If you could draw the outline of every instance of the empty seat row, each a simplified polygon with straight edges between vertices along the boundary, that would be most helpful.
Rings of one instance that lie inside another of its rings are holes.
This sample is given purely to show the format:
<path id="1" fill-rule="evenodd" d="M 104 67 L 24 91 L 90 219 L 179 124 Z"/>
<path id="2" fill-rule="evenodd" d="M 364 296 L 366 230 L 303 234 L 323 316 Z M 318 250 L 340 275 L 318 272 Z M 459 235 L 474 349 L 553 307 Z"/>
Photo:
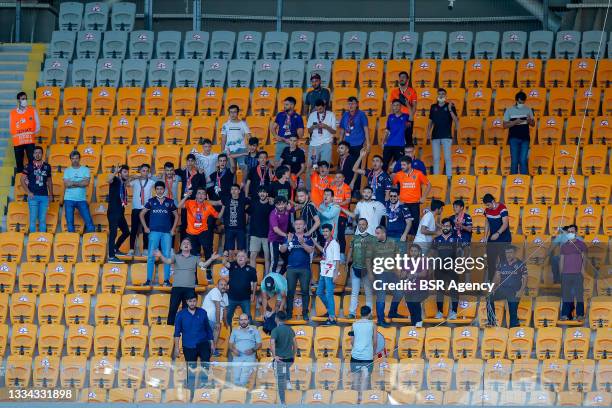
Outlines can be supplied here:
<path id="1" fill-rule="evenodd" d="M 112 11 L 108 2 L 101 2 L 91 2 L 86 4 L 75 2 L 61 2 L 59 11 L 58 20 L 59 29 L 67 31 L 77 31 L 82 28 L 86 30 L 106 31 L 110 12 L 111 30 L 129 31 L 133 30 L 136 13 L 136 3 L 132 2 L 112 2 Z"/>

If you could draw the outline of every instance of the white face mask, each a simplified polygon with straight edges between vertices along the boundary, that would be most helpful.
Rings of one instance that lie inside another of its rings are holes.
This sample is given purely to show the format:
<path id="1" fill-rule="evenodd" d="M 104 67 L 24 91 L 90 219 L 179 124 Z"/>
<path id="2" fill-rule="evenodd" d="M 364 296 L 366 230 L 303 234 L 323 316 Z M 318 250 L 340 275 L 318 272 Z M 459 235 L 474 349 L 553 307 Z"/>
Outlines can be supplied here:
<path id="1" fill-rule="evenodd" d="M 437 99 L 439 103 L 444 103 L 446 101 L 446 97 L 438 97 Z"/>
<path id="2" fill-rule="evenodd" d="M 29 105 L 28 104 L 27 100 L 20 100 L 19 103 L 20 107 L 25 108 Z"/>
<path id="3" fill-rule="evenodd" d="M 567 233 L 567 235 L 566 235 L 569 240 L 571 240 L 575 239 L 576 235 L 575 233 Z"/>
<path id="4" fill-rule="evenodd" d="M 516 106 L 519 108 L 520 108 L 524 107 L 525 104 L 520 102 L 517 102 Z"/>

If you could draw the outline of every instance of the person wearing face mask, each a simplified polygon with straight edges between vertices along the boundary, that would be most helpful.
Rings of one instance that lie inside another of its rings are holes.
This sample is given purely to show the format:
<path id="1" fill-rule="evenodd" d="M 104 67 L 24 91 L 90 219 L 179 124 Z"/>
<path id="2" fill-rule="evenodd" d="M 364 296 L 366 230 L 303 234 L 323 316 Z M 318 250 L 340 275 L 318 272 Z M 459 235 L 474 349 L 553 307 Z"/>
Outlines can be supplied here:
<path id="1" fill-rule="evenodd" d="M 28 162 L 32 163 L 34 159 L 33 155 L 34 151 L 35 136 L 40 130 L 40 121 L 37 110 L 32 107 L 28 106 L 28 101 L 27 94 L 22 91 L 16 95 L 17 103 L 17 107 L 9 112 L 9 128 L 13 143 L 16 165 L 15 174 L 19 174 L 23 172 L 24 168 L 24 155 L 27 156 Z"/>
<path id="2" fill-rule="evenodd" d="M 332 156 L 332 147 L 336 130 L 336 118 L 332 111 L 326 110 L 326 104 L 324 100 L 318 99 L 315 103 L 315 111 L 311 112 L 308 118 L 307 125 L 310 136 L 310 141 L 308 151 L 309 162 L 311 166 L 319 161 L 325 161 L 331 164 Z"/>
<path id="3" fill-rule="evenodd" d="M 525 104 L 527 96 L 522 90 L 515 95 L 516 104 L 507 108 L 504 113 L 503 127 L 509 129 L 508 134 L 508 143 L 510 147 L 511 163 L 510 170 L 510 174 L 519 174 L 519 165 L 520 167 L 520 174 L 529 174 L 528 163 L 528 156 L 530 140 L 530 134 L 529 127 L 535 126 L 535 122 L 533 110 Z"/>
<path id="4" fill-rule="evenodd" d="M 375 244 L 377 240 L 376 237 L 368 232 L 368 220 L 365 218 L 359 218 L 357 225 L 357 229 L 350 243 L 350 247 L 346 259 L 347 270 L 350 264 L 351 288 L 351 294 L 348 318 L 355 319 L 358 303 L 358 299 L 361 286 L 364 286 L 366 305 L 372 308 L 373 304 L 372 287 L 372 283 L 367 271 L 365 256 L 367 247 Z"/>
<path id="5" fill-rule="evenodd" d="M 387 120 L 383 146 L 383 170 L 386 172 L 392 159 L 396 161 L 402 157 L 405 144 L 405 130 L 407 129 L 410 118 L 408 114 L 401 112 L 401 102 L 397 99 L 392 101 L 392 114 L 388 116 Z"/>
<path id="6" fill-rule="evenodd" d="M 447 94 L 445 89 L 439 87 L 438 92 L 437 103 L 432 104 L 430 108 L 428 128 L 427 129 L 427 140 L 431 140 L 433 159 L 433 174 L 440 174 L 440 152 L 441 146 L 444 150 L 445 172 L 449 179 L 452 175 L 451 146 L 453 142 L 452 127 L 454 122 L 456 132 L 458 132 L 459 126 L 458 116 L 454 104 L 446 101 Z"/>
<path id="7" fill-rule="evenodd" d="M 576 237 L 576 225 L 569 225 L 566 234 L 567 241 L 561 245 L 560 254 L 559 266 L 561 281 L 562 300 L 561 321 L 576 320 L 580 322 L 584 321 L 585 312 L 584 309 L 584 280 L 587 248 L 584 242 Z M 571 315 L 575 312 L 574 316 Z"/>
<path id="8" fill-rule="evenodd" d="M 417 94 L 415 90 L 408 85 L 409 79 L 409 74 L 405 71 L 401 71 L 398 76 L 398 87 L 391 90 L 389 97 L 392 100 L 399 100 L 401 104 L 401 112 L 409 115 L 410 119 L 406 126 L 405 135 L 405 145 L 413 145 L 413 123 L 417 106 Z"/>
<path id="9" fill-rule="evenodd" d="M 234 329 L 230 336 L 229 345 L 232 356 L 234 385 L 241 387 L 247 386 L 249 378 L 254 370 L 254 364 L 257 360 L 257 351 L 261 348 L 262 342 L 261 336 L 258 330 L 249 324 L 249 317 L 243 312 L 239 317 L 239 327 Z"/>
<path id="10" fill-rule="evenodd" d="M 330 108 L 330 103 L 331 99 L 330 92 L 327 88 L 323 88 L 321 82 L 321 76 L 317 73 L 312 74 L 310 79 L 312 88 L 306 95 L 305 103 L 307 107 L 307 113 L 310 114 L 313 112 L 313 107 L 317 107 L 316 103 L 320 100 L 324 103 L 324 107 Z M 328 160 L 326 159 L 320 159 L 323 160 Z"/>
<path id="11" fill-rule="evenodd" d="M 50 165 L 43 161 L 43 148 L 37 145 L 34 149 L 34 160 L 30 162 L 24 169 L 21 179 L 21 185 L 27 196 L 29 212 L 29 232 L 36 232 L 36 226 L 38 220 L 40 232 L 47 232 L 46 218 L 49 202 L 53 201 L 52 169 Z"/>
<path id="12" fill-rule="evenodd" d="M 559 234 L 553 239 L 550 251 L 549 256 L 553 277 L 553 283 L 559 283 L 561 282 L 559 265 L 560 267 L 560 257 L 558 249 L 570 239 L 570 235 L 574 239 L 582 240 L 583 238 L 577 235 L 576 236 L 577 228 L 575 225 L 569 225 L 563 227 L 559 230 Z"/>
<path id="13" fill-rule="evenodd" d="M 399 192 L 394 188 L 389 195 L 389 201 L 385 203 L 386 211 L 385 218 L 388 238 L 397 242 L 400 247 L 402 253 L 406 253 L 406 243 L 413 220 L 411 213 L 405 205 L 399 202 Z"/>
<path id="14" fill-rule="evenodd" d="M 284 100 L 283 111 L 278 113 L 274 121 L 271 125 L 271 133 L 276 146 L 275 151 L 275 161 L 278 165 L 281 159 L 281 156 L 285 148 L 289 146 L 289 136 L 296 135 L 299 139 L 303 138 L 304 130 L 304 124 L 301 116 L 295 109 L 297 101 L 293 97 L 289 96 Z"/>

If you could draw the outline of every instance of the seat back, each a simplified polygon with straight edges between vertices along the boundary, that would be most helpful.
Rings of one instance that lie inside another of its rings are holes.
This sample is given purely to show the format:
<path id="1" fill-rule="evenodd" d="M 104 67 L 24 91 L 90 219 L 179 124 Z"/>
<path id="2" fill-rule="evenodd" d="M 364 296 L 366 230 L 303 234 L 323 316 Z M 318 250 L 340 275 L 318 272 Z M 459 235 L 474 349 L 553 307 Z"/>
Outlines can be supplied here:
<path id="1" fill-rule="evenodd" d="M 262 33 L 255 31 L 242 31 L 238 33 L 236 48 L 236 57 L 240 59 L 254 60 L 258 59 L 260 54 L 262 43 Z"/>
<path id="2" fill-rule="evenodd" d="M 136 4 L 129 2 L 118 2 L 113 4 L 111 12 L 111 29 L 117 31 L 132 31 L 134 26 L 136 11 Z"/>
<path id="3" fill-rule="evenodd" d="M 502 34 L 501 53 L 501 58 L 522 59 L 525 53 L 527 42 L 527 33 L 523 31 L 507 31 Z"/>
<path id="4" fill-rule="evenodd" d="M 498 54 L 500 43 L 500 33 L 497 31 L 478 31 L 475 36 L 474 49 L 474 54 L 476 58 L 483 59 L 488 59 L 495 60 Z"/>
<path id="5" fill-rule="evenodd" d="M 154 39 L 154 34 L 152 31 L 144 30 L 138 30 L 136 31 L 132 31 L 129 36 L 129 52 L 130 58 L 137 59 L 143 59 L 148 60 L 153 57 Z"/>
<path id="6" fill-rule="evenodd" d="M 183 54 L 185 59 L 191 59 L 204 60 L 207 56 L 210 37 L 209 32 L 199 31 L 187 31 L 185 34 L 183 46 Z"/>
<path id="7" fill-rule="evenodd" d="M 289 41 L 289 34 L 285 32 L 270 31 L 265 33 L 263 43 L 263 59 L 282 60 L 286 58 L 288 45 Z"/>
<path id="8" fill-rule="evenodd" d="M 211 58 L 225 59 L 226 60 L 231 59 L 233 55 L 236 39 L 236 33 L 232 31 L 213 31 L 211 36 L 210 43 L 210 52 Z"/>
<path id="9" fill-rule="evenodd" d="M 124 59 L 127 51 L 128 37 L 128 33 L 123 31 L 109 31 L 104 34 L 102 46 L 102 56 L 105 58 Z"/>
<path id="10" fill-rule="evenodd" d="M 161 31 L 157 33 L 157 41 L 155 47 L 156 54 L 157 58 L 170 59 L 175 60 L 179 58 L 182 39 L 182 34 L 178 31 Z"/>

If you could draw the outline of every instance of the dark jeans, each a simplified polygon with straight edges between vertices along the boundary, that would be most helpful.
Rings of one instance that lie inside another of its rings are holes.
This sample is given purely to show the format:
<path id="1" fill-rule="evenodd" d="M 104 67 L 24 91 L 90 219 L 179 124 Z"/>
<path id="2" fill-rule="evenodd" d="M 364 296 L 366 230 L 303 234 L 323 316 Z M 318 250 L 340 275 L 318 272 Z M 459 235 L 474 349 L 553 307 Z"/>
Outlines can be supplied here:
<path id="1" fill-rule="evenodd" d="M 584 284 L 583 286 L 584 280 L 582 274 L 561 274 L 562 307 L 561 316 L 571 318 L 574 311 L 574 300 L 576 301 L 575 312 L 575 317 L 584 316 Z"/>
<path id="2" fill-rule="evenodd" d="M 148 248 L 148 233 L 145 233 L 143 229 L 141 224 L 139 215 L 142 209 L 133 209 L 131 213 L 131 220 L 130 243 L 130 249 L 134 250 L 137 236 L 141 231 L 143 235 L 143 247 L 142 245 L 143 250 Z M 148 221 L 149 213 L 145 214 L 145 220 Z"/>
<path id="3" fill-rule="evenodd" d="M 520 167 L 520 174 L 529 175 L 528 163 L 528 159 L 529 147 L 530 141 L 516 138 L 510 138 L 509 140 L 511 160 L 510 170 L 510 174 L 519 174 L 519 165 Z"/>
<path id="4" fill-rule="evenodd" d="M 287 317 L 291 320 L 293 309 L 294 300 L 298 279 L 299 281 L 301 290 L 302 306 L 302 313 L 304 317 L 308 313 L 310 302 L 310 293 L 311 273 L 310 269 L 306 269 L 288 268 L 286 275 L 287 281 Z"/>
<path id="5" fill-rule="evenodd" d="M 553 283 L 559 283 L 561 282 L 560 273 L 560 256 L 558 255 L 551 255 L 550 260 L 551 268 L 553 276 Z"/>
<path id="6" fill-rule="evenodd" d="M 362 149 L 363 149 L 364 144 L 360 144 L 362 145 L 350 146 L 349 149 L 349 154 L 355 158 L 358 158 Z M 368 137 L 368 135 L 365 136 Z"/>
<path id="7" fill-rule="evenodd" d="M 510 243 L 500 242 L 496 242 L 488 241 L 486 246 L 487 262 L 487 274 L 488 282 L 492 282 L 494 276 L 496 271 L 498 262 L 501 262 L 505 260 L 505 248 Z"/>
<path id="8" fill-rule="evenodd" d="M 346 240 L 345 233 L 348 221 L 348 217 L 339 216 L 338 220 L 337 229 L 338 227 L 337 238 L 340 248 L 340 252 L 341 254 L 345 254 L 346 244 Z M 322 242 L 324 241 L 320 241 L 318 242 Z"/>
<path id="9" fill-rule="evenodd" d="M 279 395 L 280 403 L 285 405 L 285 395 L 287 386 L 287 382 L 290 381 L 290 369 L 294 361 L 293 357 L 288 359 L 283 359 L 275 363 L 276 367 L 276 371 L 277 385 Z"/>
<path id="10" fill-rule="evenodd" d="M 411 324 L 414 325 L 419 322 L 422 321 L 422 311 L 421 302 L 414 302 L 410 301 L 408 302 L 407 303 L 407 307 L 410 313 Z"/>
<path id="11" fill-rule="evenodd" d="M 410 125 L 411 126 L 406 127 L 405 132 L 405 142 L 407 146 L 410 145 L 415 144 L 416 146 L 416 143 L 414 143 L 413 134 L 414 121 L 409 121 Z"/>
<path id="12" fill-rule="evenodd" d="M 227 324 L 231 327 L 232 320 L 236 309 L 239 305 L 242 310 L 242 312 L 247 314 L 250 320 L 252 319 L 250 308 L 250 299 L 244 300 L 234 300 L 230 298 L 228 299 L 227 316 Z"/>
<path id="13" fill-rule="evenodd" d="M 509 317 L 509 328 L 515 327 L 519 327 L 518 311 L 518 307 L 519 303 L 518 299 L 507 298 Z M 496 321 L 496 316 L 495 311 L 494 300 L 500 300 L 504 298 L 503 294 L 502 296 L 494 297 L 487 297 L 488 320 L 491 325 L 495 325 Z M 500 318 L 503 319 L 503 316 Z"/>
<path id="14" fill-rule="evenodd" d="M 288 252 L 281 253 L 279 249 L 281 243 L 277 242 L 270 242 L 270 246 L 271 262 L 271 272 L 276 272 L 279 264 L 279 260 L 282 258 L 283 264 L 279 272 L 284 275 L 287 269 L 288 256 Z"/>
<path id="15" fill-rule="evenodd" d="M 392 160 L 396 161 L 400 159 L 400 158 L 404 156 L 404 146 L 383 146 L 383 170 L 386 172 L 388 169 L 389 165 Z"/>
<path id="16" fill-rule="evenodd" d="M 15 174 L 21 174 L 24 169 L 24 159 L 27 155 L 28 162 L 32 163 L 33 159 L 33 153 L 35 145 L 33 144 L 24 144 L 26 145 L 15 146 L 14 148 L 15 162 L 16 160 Z"/>
<path id="17" fill-rule="evenodd" d="M 200 256 L 202 248 L 204 252 L 205 259 L 209 259 L 211 257 L 213 249 L 212 246 L 212 232 L 210 229 L 197 235 L 186 234 L 189 239 L 190 239 L 192 246 L 191 254 L 195 256 Z"/>
<path id="18" fill-rule="evenodd" d="M 418 230 L 418 226 L 420 221 L 420 203 L 406 203 L 405 205 L 409 212 L 413 220 L 412 221 L 411 227 L 409 231 L 409 235 L 415 236 Z"/>
<path id="19" fill-rule="evenodd" d="M 109 258 L 115 257 L 115 253 L 121 246 L 130 236 L 130 231 L 123 210 L 119 213 L 107 213 L 109 224 L 108 246 Z M 121 229 L 121 234 L 117 240 L 116 238 L 118 229 Z"/>
<path id="20" fill-rule="evenodd" d="M 186 300 L 194 297 L 195 293 L 195 289 L 187 287 L 172 287 L 168 314 L 167 321 L 167 325 L 174 325 L 178 309 L 181 303 L 183 308 L 187 308 Z"/>
<path id="21" fill-rule="evenodd" d="M 244 230 L 233 228 L 225 228 L 225 237 L 224 250 L 246 250 L 246 233 Z M 256 222 L 258 221 L 254 220 Z"/>
<path id="22" fill-rule="evenodd" d="M 200 358 L 200 365 L 202 369 L 202 373 L 200 379 L 200 386 L 202 386 L 208 382 L 208 375 L 207 371 L 211 356 L 211 343 L 208 341 L 197 344 L 195 348 L 188 348 L 183 346 L 183 353 L 188 366 L 187 379 L 187 386 L 191 388 L 195 386 L 194 382 L 195 378 L 193 376 L 192 371 L 195 371 L 197 364 L 197 359 Z"/>

